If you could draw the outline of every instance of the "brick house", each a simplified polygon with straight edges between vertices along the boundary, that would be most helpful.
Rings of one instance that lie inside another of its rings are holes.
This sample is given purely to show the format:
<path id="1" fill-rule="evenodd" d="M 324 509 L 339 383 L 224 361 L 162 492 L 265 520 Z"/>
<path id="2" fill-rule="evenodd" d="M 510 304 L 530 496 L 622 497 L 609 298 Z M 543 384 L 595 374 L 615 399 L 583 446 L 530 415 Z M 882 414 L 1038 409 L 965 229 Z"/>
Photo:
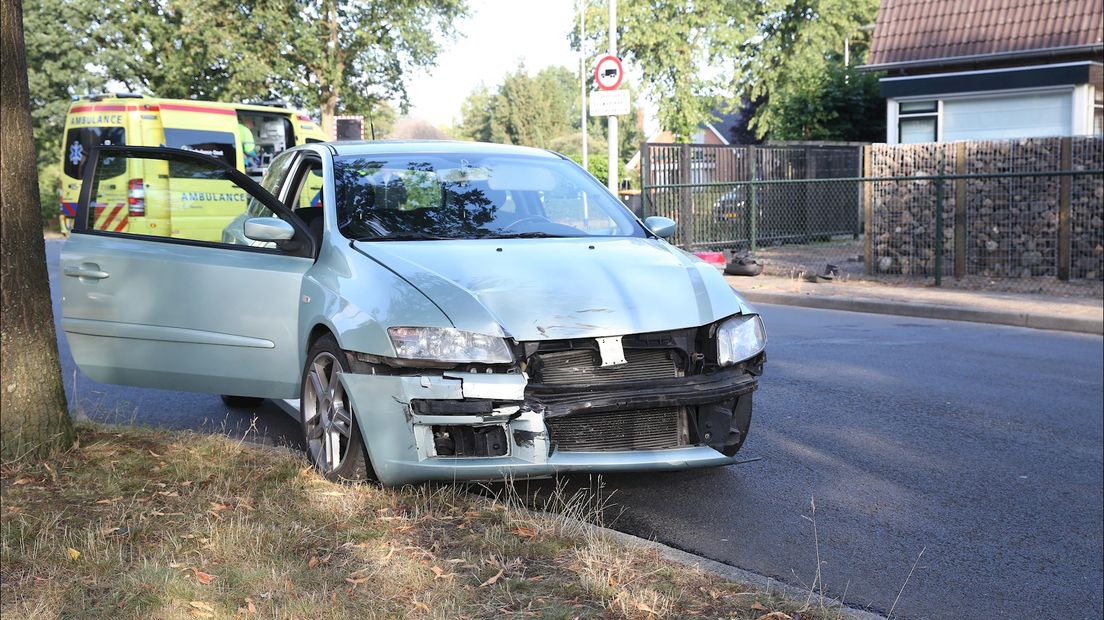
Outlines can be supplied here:
<path id="1" fill-rule="evenodd" d="M 958 140 L 1101 134 L 1104 111 L 1104 0 L 881 0 L 865 70 L 886 72 L 880 80 L 881 93 L 886 99 L 887 143 L 948 142 Z"/>

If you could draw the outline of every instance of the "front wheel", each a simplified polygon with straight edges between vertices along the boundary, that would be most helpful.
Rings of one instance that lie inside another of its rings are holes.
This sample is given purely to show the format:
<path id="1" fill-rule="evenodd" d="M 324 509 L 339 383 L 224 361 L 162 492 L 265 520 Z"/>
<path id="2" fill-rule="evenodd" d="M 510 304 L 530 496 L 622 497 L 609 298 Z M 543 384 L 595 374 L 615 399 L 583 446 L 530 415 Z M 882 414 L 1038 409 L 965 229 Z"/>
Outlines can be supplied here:
<path id="1" fill-rule="evenodd" d="M 375 478 L 365 450 L 351 402 L 347 396 L 338 375 L 349 371 L 347 358 L 332 336 L 326 335 L 317 340 L 310 350 L 302 378 L 300 408 L 308 458 L 319 472 L 330 481 L 361 481 Z"/>

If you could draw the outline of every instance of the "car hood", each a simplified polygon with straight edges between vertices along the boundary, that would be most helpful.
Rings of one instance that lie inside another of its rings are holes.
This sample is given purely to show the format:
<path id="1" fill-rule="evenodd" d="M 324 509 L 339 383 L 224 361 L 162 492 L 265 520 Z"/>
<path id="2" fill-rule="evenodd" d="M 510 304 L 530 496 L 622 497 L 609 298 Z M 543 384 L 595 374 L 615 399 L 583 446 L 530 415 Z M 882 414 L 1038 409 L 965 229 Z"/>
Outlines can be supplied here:
<path id="1" fill-rule="evenodd" d="M 499 333 L 523 341 L 612 336 L 700 326 L 737 313 L 752 311 L 729 286 L 715 268 L 660 240 L 637 238 L 542 239 L 468 240 L 354 243 L 355 249 L 399 275 L 436 304 L 457 328 L 484 333 Z"/>

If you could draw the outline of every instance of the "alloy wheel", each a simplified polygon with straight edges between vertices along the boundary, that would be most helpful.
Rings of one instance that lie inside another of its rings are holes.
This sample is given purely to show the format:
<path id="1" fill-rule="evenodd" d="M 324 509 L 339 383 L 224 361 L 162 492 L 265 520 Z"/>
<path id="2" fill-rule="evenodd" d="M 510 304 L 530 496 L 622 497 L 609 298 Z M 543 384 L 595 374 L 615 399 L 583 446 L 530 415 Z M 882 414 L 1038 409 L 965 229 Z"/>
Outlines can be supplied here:
<path id="1" fill-rule="evenodd" d="M 340 380 L 341 366 L 335 356 L 328 352 L 321 352 L 313 359 L 307 374 L 301 403 L 308 446 L 312 459 L 318 469 L 324 473 L 338 469 L 347 457 L 351 443 L 353 414 Z"/>

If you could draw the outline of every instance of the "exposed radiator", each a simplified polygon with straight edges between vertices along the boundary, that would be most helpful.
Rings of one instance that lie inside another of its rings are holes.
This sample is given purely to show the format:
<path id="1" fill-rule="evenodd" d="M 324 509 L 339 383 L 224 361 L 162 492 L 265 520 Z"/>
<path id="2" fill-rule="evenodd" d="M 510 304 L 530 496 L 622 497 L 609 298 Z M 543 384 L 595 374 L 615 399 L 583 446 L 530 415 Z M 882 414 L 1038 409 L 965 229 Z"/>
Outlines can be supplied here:
<path id="1" fill-rule="evenodd" d="M 601 367 L 601 361 L 598 352 L 589 350 L 576 350 L 539 354 L 543 364 L 539 379 L 542 384 L 571 384 L 602 385 L 635 381 L 670 378 L 679 376 L 676 360 L 678 355 L 672 351 L 664 349 L 625 349 L 624 353 L 627 363 L 615 366 Z"/>
<path id="2" fill-rule="evenodd" d="M 678 408 L 656 409 L 575 414 L 545 419 L 551 438 L 557 450 L 567 452 L 624 451 L 674 448 L 679 446 L 684 412 Z"/>

